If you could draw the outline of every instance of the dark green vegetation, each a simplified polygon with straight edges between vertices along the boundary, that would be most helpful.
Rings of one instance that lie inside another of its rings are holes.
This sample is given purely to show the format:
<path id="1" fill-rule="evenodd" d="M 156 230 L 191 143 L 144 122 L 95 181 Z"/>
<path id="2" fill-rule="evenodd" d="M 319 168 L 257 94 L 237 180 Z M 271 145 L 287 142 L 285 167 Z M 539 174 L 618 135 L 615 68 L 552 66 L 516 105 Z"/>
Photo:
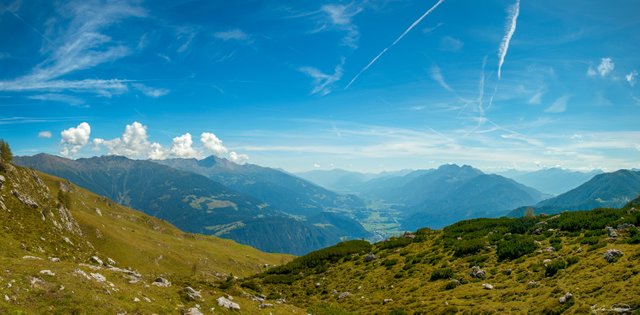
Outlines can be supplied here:
<path id="1" fill-rule="evenodd" d="M 620 209 L 601 208 L 589 211 L 575 211 L 553 216 L 465 220 L 436 231 L 426 229 L 371 245 L 364 243 L 345 243 L 297 258 L 289 263 L 241 281 L 259 289 L 264 295 L 284 298 L 298 306 L 313 310 L 318 314 L 432 314 L 473 313 L 586 314 L 595 309 L 603 313 L 612 312 L 614 306 L 627 305 L 634 310 L 640 309 L 640 246 L 635 245 L 640 223 L 640 211 L 634 208 L 637 200 Z M 620 250 L 624 254 L 610 261 L 604 259 L 607 250 Z M 573 297 L 562 304 L 559 299 L 569 291 Z M 608 236 L 611 229 L 616 231 L 615 237 Z"/>
<path id="2" fill-rule="evenodd" d="M 11 162 L 13 158 L 13 155 L 9 145 L 5 140 L 0 139 L 0 159 L 1 159 L 6 162 Z"/>
<path id="3" fill-rule="evenodd" d="M 584 210 L 588 210 L 603 207 L 608 207 L 615 208 L 622 207 L 636 197 L 640 192 L 640 171 L 620 170 L 619 171 L 597 175 L 587 182 L 570 191 L 553 198 L 548 199 L 540 202 L 531 207 L 536 214 L 552 214 L 559 213 L 563 211 Z M 517 217 L 523 215 L 528 207 L 522 207 L 510 212 L 508 216 Z"/>
<path id="4" fill-rule="evenodd" d="M 16 157 L 16 163 L 67 179 L 78 185 L 159 218 L 167 220 L 185 231 L 229 238 L 265 251 L 301 254 L 337 243 L 346 238 L 361 238 L 369 235 L 363 227 L 342 213 L 334 212 L 323 212 L 318 204 L 307 206 L 298 203 L 297 214 L 309 211 L 306 217 L 296 218 L 289 214 L 254 196 L 231 188 L 204 176 L 148 161 L 131 160 L 123 157 L 109 156 L 94 158 L 71 160 L 44 154 L 31 157 Z M 256 194 L 260 191 L 273 194 L 272 202 L 288 203 L 289 197 L 304 199 L 290 190 L 303 184 L 290 184 L 289 190 L 268 182 L 265 178 L 288 175 L 268 169 L 257 172 L 254 167 L 237 165 L 227 161 L 212 158 L 193 162 L 202 164 L 204 169 L 208 165 L 217 165 L 224 162 L 227 168 L 234 167 L 248 170 L 243 172 L 239 171 L 237 177 L 230 177 L 231 172 L 225 183 L 235 183 L 234 188 L 244 187 L 244 191 Z M 326 206 L 337 206 L 340 197 L 334 194 L 332 203 Z M 320 192 L 311 191 L 321 197 Z M 171 160 L 175 165 L 178 160 Z"/>
<path id="5" fill-rule="evenodd" d="M 160 314 L 181 313 L 199 303 L 203 313 L 216 306 L 216 314 L 226 312 L 217 306 L 216 299 L 225 294 L 237 295 L 235 299 L 246 313 L 258 313 L 258 303 L 233 290 L 221 292 L 225 281 L 234 276 L 249 276 L 263 270 L 265 264 L 274 265 L 282 264 L 290 260 L 290 256 L 263 253 L 251 247 L 214 237 L 185 233 L 168 223 L 145 214 L 119 205 L 109 199 L 92 193 L 71 184 L 65 180 L 31 170 L 14 166 L 1 159 L 0 164 L 0 282 L 0 314 L 95 314 L 99 313 Z M 288 305 L 277 305 L 269 310 L 277 314 L 291 314 L 296 308 Z M 200 292 L 202 297 L 194 301 L 187 298 L 184 292 L 187 285 Z M 158 276 L 166 279 L 172 283 L 167 287 L 152 285 Z"/>

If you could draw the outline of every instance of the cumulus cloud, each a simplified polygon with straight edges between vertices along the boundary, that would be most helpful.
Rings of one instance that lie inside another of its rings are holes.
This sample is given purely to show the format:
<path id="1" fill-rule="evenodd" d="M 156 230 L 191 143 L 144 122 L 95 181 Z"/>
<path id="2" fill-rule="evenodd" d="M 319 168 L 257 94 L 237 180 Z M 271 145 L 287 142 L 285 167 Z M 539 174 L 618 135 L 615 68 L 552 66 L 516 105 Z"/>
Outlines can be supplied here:
<path id="1" fill-rule="evenodd" d="M 594 69 L 591 65 L 589 68 L 587 72 L 588 75 L 593 77 L 598 75 L 601 77 L 605 77 L 609 75 L 615 68 L 615 64 L 611 58 L 607 57 L 606 58 L 602 58 L 600 64 Z"/>
<path id="2" fill-rule="evenodd" d="M 638 77 L 638 72 L 635 70 L 633 70 L 633 71 L 626 75 L 625 78 L 629 85 L 633 87 L 634 85 L 635 87 L 636 79 L 637 75 Z"/>
<path id="3" fill-rule="evenodd" d="M 94 144 L 97 148 L 103 146 L 107 148 L 108 154 L 113 155 L 119 155 L 136 159 L 144 159 L 148 158 L 155 159 L 161 159 L 167 157 L 159 143 L 152 143 L 148 140 L 147 127 L 138 122 L 134 122 L 126 127 L 121 137 L 110 140 L 106 140 L 98 138 L 93 141 Z"/>
<path id="4" fill-rule="evenodd" d="M 248 161 L 249 157 L 248 155 L 244 154 L 240 154 L 232 151 L 232 152 L 229 153 L 229 159 L 233 162 L 239 164 L 244 164 Z"/>
<path id="5" fill-rule="evenodd" d="M 40 131 L 38 134 L 38 138 L 47 138 L 47 139 L 52 137 L 52 133 L 49 131 Z"/>
<path id="6" fill-rule="evenodd" d="M 545 108 L 545 112 L 550 113 L 560 113 L 566 111 L 568 100 L 569 102 L 570 96 L 568 95 L 564 95 L 554 101 L 546 110 Z"/>
<path id="7" fill-rule="evenodd" d="M 224 146 L 222 142 L 214 133 L 205 132 L 201 134 L 200 139 L 205 149 L 212 153 L 216 156 L 222 156 L 228 152 L 228 149 Z"/>
<path id="8" fill-rule="evenodd" d="M 77 127 L 73 127 L 62 131 L 61 134 L 61 139 L 60 143 L 62 148 L 60 152 L 63 156 L 70 157 L 78 153 L 81 148 L 88 144 L 90 137 L 91 132 L 91 128 L 89 124 L 85 122 L 81 122 Z"/>
<path id="9" fill-rule="evenodd" d="M 193 143 L 192 137 L 190 133 L 187 133 L 183 135 L 173 138 L 172 147 L 171 145 L 170 151 L 171 155 L 180 158 L 196 158 L 200 157 L 200 153 L 192 147 Z"/>

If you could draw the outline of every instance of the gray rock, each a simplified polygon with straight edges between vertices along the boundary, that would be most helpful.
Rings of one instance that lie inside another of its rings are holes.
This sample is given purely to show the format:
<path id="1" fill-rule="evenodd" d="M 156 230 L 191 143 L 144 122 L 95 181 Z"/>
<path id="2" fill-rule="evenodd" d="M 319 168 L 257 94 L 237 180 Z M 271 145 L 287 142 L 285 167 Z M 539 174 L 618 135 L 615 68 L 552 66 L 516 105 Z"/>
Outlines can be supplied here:
<path id="1" fill-rule="evenodd" d="M 43 275 L 51 276 L 55 276 L 55 272 L 54 274 L 51 270 L 41 270 L 39 273 Z"/>
<path id="2" fill-rule="evenodd" d="M 183 312 L 184 315 L 203 315 L 203 313 L 196 307 L 191 307 Z"/>
<path id="3" fill-rule="evenodd" d="M 473 266 L 471 271 L 469 275 L 475 278 L 484 278 L 486 274 L 486 271 L 482 269 L 478 266 Z"/>
<path id="4" fill-rule="evenodd" d="M 613 227 L 608 226 L 605 228 L 607 232 L 609 237 L 612 238 L 617 238 L 618 236 L 617 232 L 616 231 Z"/>
<path id="5" fill-rule="evenodd" d="M 257 306 L 261 309 L 266 308 L 273 307 L 273 304 L 267 303 L 262 303 Z"/>
<path id="6" fill-rule="evenodd" d="M 241 309 L 239 304 L 236 303 L 224 297 L 219 297 L 217 300 L 218 305 L 221 307 L 223 307 L 230 310 L 234 310 L 238 311 Z"/>
<path id="7" fill-rule="evenodd" d="M 611 307 L 611 311 L 617 313 L 628 313 L 632 311 L 632 309 L 628 304 L 624 304 L 616 303 L 618 304 L 613 304 Z"/>
<path id="8" fill-rule="evenodd" d="M 107 264 L 113 266 L 115 266 L 117 264 L 116 261 L 111 258 L 108 257 L 107 260 Z"/>
<path id="9" fill-rule="evenodd" d="M 34 209 L 38 208 L 39 206 L 34 200 L 29 197 L 22 194 L 16 190 L 12 190 L 12 194 L 21 202 L 26 205 Z"/>
<path id="10" fill-rule="evenodd" d="M 166 279 L 161 277 L 157 277 L 152 284 L 153 285 L 160 287 L 167 287 L 171 286 L 171 282 L 170 281 Z"/>
<path id="11" fill-rule="evenodd" d="M 622 223 L 617 226 L 617 230 L 622 231 L 620 230 L 625 230 L 631 228 L 635 228 L 635 225 L 628 223 Z"/>
<path id="12" fill-rule="evenodd" d="M 559 298 L 559 303 L 563 304 L 567 302 L 573 298 L 573 295 L 571 293 L 567 292 L 565 295 Z"/>
<path id="13" fill-rule="evenodd" d="M 95 263 L 100 266 L 104 265 L 103 261 L 98 257 L 96 256 L 92 256 L 90 259 L 90 261 Z"/>
<path id="14" fill-rule="evenodd" d="M 494 288 L 494 286 L 490 284 L 483 283 L 482 286 L 484 289 L 489 290 L 493 290 Z"/>
<path id="15" fill-rule="evenodd" d="M 200 291 L 197 291 L 191 287 L 190 288 L 189 286 L 184 288 L 184 291 L 186 295 L 188 300 L 192 301 L 196 301 L 201 299 L 202 297 Z"/>
<path id="16" fill-rule="evenodd" d="M 540 283 L 536 281 L 532 281 L 534 280 L 530 281 L 529 281 L 527 285 L 527 288 L 536 288 L 540 286 Z"/>
<path id="17" fill-rule="evenodd" d="M 367 262 L 368 262 L 372 261 L 376 259 L 376 256 L 372 253 L 367 254 L 364 258 L 364 261 Z"/>
<path id="18" fill-rule="evenodd" d="M 624 255 L 622 251 L 615 249 L 610 249 L 605 252 L 604 257 L 605 260 L 610 263 L 617 261 L 618 259 Z"/>
<path id="19" fill-rule="evenodd" d="M 1 175 L 0 176 L 0 187 L 1 189 L 3 185 L 6 181 L 5 177 Z"/>
<path id="20" fill-rule="evenodd" d="M 389 298 L 387 298 L 383 300 L 383 304 L 387 304 L 388 303 L 393 302 L 393 299 Z"/>
<path id="21" fill-rule="evenodd" d="M 350 292 L 343 292 L 339 294 L 338 299 L 341 300 L 342 300 L 350 296 L 351 295 Z"/>

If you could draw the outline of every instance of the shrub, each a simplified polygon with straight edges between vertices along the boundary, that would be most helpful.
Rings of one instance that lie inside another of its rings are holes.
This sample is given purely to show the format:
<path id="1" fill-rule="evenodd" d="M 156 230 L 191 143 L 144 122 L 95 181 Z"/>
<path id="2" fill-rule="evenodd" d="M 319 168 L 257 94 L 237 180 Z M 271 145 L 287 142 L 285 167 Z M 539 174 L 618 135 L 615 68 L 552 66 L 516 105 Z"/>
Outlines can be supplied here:
<path id="1" fill-rule="evenodd" d="M 432 273 L 431 272 L 430 281 L 434 281 L 442 279 L 448 279 L 453 277 L 454 275 L 453 270 L 449 268 L 438 268 L 440 269 L 435 269 Z"/>
<path id="2" fill-rule="evenodd" d="M 457 242 L 454 246 L 454 256 L 461 257 L 469 255 L 473 255 L 483 250 L 485 245 L 483 239 L 472 239 L 470 240 L 462 240 Z"/>
<path id="3" fill-rule="evenodd" d="M 248 281 L 241 283 L 241 287 L 249 289 L 257 292 L 261 292 L 261 288 L 258 284 L 258 283 L 253 280 L 249 280 L 251 281 Z"/>
<path id="4" fill-rule="evenodd" d="M 567 263 L 563 260 L 556 260 L 547 264 L 545 268 L 545 276 L 547 277 L 551 277 L 555 275 L 559 270 L 564 269 L 567 267 Z"/>
<path id="5" fill-rule="evenodd" d="M 9 144 L 5 141 L 0 139 L 0 158 L 6 162 L 11 162 L 13 157 Z"/>
<path id="6" fill-rule="evenodd" d="M 396 259 L 385 259 L 382 263 L 382 265 L 388 268 L 389 268 L 397 264 L 398 260 Z"/>
<path id="7" fill-rule="evenodd" d="M 404 247 L 412 243 L 414 241 L 410 238 L 406 237 L 401 237 L 399 238 L 392 238 L 386 241 L 380 243 L 376 245 L 378 249 L 382 250 L 387 249 L 393 249 L 401 247 Z"/>
<path id="8" fill-rule="evenodd" d="M 576 256 L 571 256 L 566 259 L 567 265 L 567 267 L 575 264 L 579 261 L 579 258 Z"/>
<path id="9" fill-rule="evenodd" d="M 341 259 L 356 253 L 363 254 L 371 251 L 372 245 L 366 241 L 360 240 L 353 240 L 342 242 L 336 245 L 319 250 L 297 258 L 287 264 L 270 269 L 265 272 L 268 274 L 297 274 L 303 271 L 308 271 L 310 269 L 317 273 L 326 270 L 328 263 L 336 263 Z"/>
<path id="10" fill-rule="evenodd" d="M 533 238 L 529 236 L 517 235 L 512 235 L 510 239 L 499 242 L 497 248 L 497 255 L 499 260 L 511 259 L 515 259 L 530 253 L 534 252 L 536 248 Z"/>
<path id="11" fill-rule="evenodd" d="M 457 287 L 459 283 L 458 281 L 450 281 L 444 286 L 444 290 L 451 290 Z"/>

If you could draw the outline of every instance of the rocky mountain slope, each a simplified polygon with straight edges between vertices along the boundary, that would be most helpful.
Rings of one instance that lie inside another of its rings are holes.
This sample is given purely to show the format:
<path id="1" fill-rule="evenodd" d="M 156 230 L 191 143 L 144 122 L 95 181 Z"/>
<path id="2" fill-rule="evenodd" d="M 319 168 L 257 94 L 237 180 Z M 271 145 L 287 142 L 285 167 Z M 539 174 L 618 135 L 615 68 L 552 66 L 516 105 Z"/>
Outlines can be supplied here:
<path id="1" fill-rule="evenodd" d="M 529 207 L 522 207 L 510 212 L 509 216 L 515 217 L 524 215 L 529 208 L 536 213 L 556 214 L 563 211 L 580 210 L 587 210 L 602 207 L 621 207 L 640 194 L 640 171 L 620 170 L 619 171 L 597 175 L 587 182 L 572 190 L 553 198 L 547 199 Z"/>
<path id="2" fill-rule="evenodd" d="M 167 220 L 185 231 L 213 235 L 231 239 L 270 252 L 301 254 L 330 245 L 351 237 L 367 237 L 367 232 L 357 224 L 353 224 L 346 230 L 333 224 L 331 219 L 340 220 L 340 214 L 324 215 L 320 212 L 313 216 L 300 219 L 278 210 L 260 200 L 237 191 L 204 176 L 148 161 L 133 160 L 122 157 L 108 156 L 74 160 L 43 154 L 30 157 L 15 157 L 15 163 L 26 166 L 67 179 L 76 184 L 97 193 L 111 198 L 124 205 L 139 209 L 148 214 Z"/>
<path id="3" fill-rule="evenodd" d="M 462 221 L 440 230 L 423 229 L 375 244 L 359 241 L 349 241 L 297 258 L 285 265 L 272 268 L 261 274 L 243 279 L 241 285 L 268 296 L 282 298 L 315 314 L 602 314 L 637 313 L 640 308 L 640 212 L 636 207 L 640 203 L 639 199 L 622 209 L 602 209 L 564 213 L 560 215 L 518 218 L 478 219 Z"/>
<path id="4" fill-rule="evenodd" d="M 549 168 L 531 172 L 508 171 L 499 173 L 498 174 L 514 180 L 518 182 L 548 194 L 557 195 L 567 192 L 577 187 L 593 178 L 596 175 L 603 173 L 601 170 L 595 170 L 588 172 L 571 171 L 566 169 L 558 168 Z"/>
<path id="5" fill-rule="evenodd" d="M 221 292 L 226 280 L 238 276 L 247 276 L 263 270 L 267 266 L 282 264 L 290 260 L 290 256 L 264 253 L 250 247 L 214 237 L 184 233 L 169 223 L 117 204 L 109 199 L 92 193 L 61 179 L 0 161 L 0 266 L 0 314 L 23 314 L 148 313 L 173 313 L 198 314 L 216 309 L 216 313 L 225 313 L 226 309 L 217 300 L 235 291 Z M 260 303 L 240 295 L 233 300 L 250 313 L 258 312 Z M 290 314 L 296 312 L 296 307 L 278 304 L 271 307 L 271 311 L 278 314 Z"/>

